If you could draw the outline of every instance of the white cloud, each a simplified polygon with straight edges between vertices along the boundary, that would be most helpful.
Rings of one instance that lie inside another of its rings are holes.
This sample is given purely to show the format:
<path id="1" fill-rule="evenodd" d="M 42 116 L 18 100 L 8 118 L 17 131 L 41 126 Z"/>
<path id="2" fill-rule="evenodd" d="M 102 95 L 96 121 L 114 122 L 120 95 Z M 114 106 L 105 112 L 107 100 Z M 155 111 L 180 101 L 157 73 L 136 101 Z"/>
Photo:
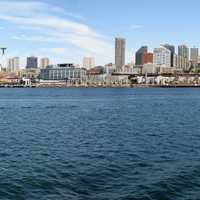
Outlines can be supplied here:
<path id="1" fill-rule="evenodd" d="M 47 34 L 45 35 L 47 36 L 29 36 L 27 35 L 13 36 L 12 39 L 24 41 L 38 42 L 43 43 L 59 44 L 66 45 L 70 44 L 80 49 L 97 57 L 99 57 L 99 61 L 101 61 L 101 59 L 104 59 L 106 63 L 107 62 L 114 60 L 113 59 L 112 55 L 114 55 L 114 50 L 112 46 L 112 45 L 105 41 L 98 38 L 77 34 L 65 33 L 52 32 Z M 61 54 L 67 49 L 65 48 L 48 48 L 49 51 L 50 49 L 50 53 Z"/>
<path id="2" fill-rule="evenodd" d="M 87 25 L 75 22 L 65 19 L 55 16 L 45 16 L 27 17 L 23 17 L 11 16 L 4 14 L 0 14 L 0 19 L 3 20 L 14 23 L 14 24 L 26 26 L 44 27 L 54 29 L 56 29 L 60 31 L 69 31 L 73 32 L 77 34 L 82 34 L 91 36 L 96 37 L 101 37 L 101 35 L 97 33 L 87 26 Z"/>
<path id="3" fill-rule="evenodd" d="M 56 14 L 61 14 L 77 19 L 81 20 L 85 20 L 86 19 L 82 16 L 78 14 L 70 12 L 68 12 L 64 9 L 60 7 L 54 5 L 39 1 L 19 1 L 13 0 L 15 1 L 1 1 L 0 4 L 0 11 L 4 13 L 8 13 L 14 15 L 19 15 L 23 14 L 23 16 L 28 16 L 32 15 L 33 16 L 36 14 L 46 13 L 50 12 Z"/>
<path id="4" fill-rule="evenodd" d="M 80 48 L 93 53 L 96 54 L 98 54 L 102 56 L 109 56 L 110 53 L 114 54 L 113 53 L 114 49 L 112 45 L 106 41 L 98 38 L 99 37 L 91 37 L 88 35 L 84 35 L 69 33 L 63 33 L 53 32 L 48 35 L 52 38 L 56 39 L 65 43 L 70 43 Z"/>
<path id="5" fill-rule="evenodd" d="M 52 44 L 55 43 L 62 43 L 66 45 L 72 45 L 80 49 L 90 53 L 94 54 L 101 63 L 111 62 L 113 59 L 114 49 L 111 42 L 107 41 L 106 37 L 96 31 L 85 23 L 77 22 L 70 19 L 65 16 L 72 16 L 77 19 L 82 17 L 66 11 L 62 8 L 56 7 L 50 4 L 44 3 L 38 1 L 36 2 L 30 1 L 26 2 L 22 1 L 0 1 L 0 21 L 2 20 L 7 22 L 18 26 L 18 30 L 23 27 L 32 30 L 28 35 L 26 31 L 24 34 L 18 34 L 12 37 L 12 39 L 17 40 L 30 41 L 39 43 L 44 42 Z M 54 48 L 55 52 L 62 54 L 64 49 L 58 49 Z M 63 15 L 58 15 L 58 13 L 62 13 Z"/>
<path id="6" fill-rule="evenodd" d="M 22 41 L 27 41 L 38 42 L 42 42 L 47 43 L 45 42 L 52 43 L 56 43 L 60 41 L 60 42 L 63 41 L 58 38 L 56 38 L 41 36 L 33 36 L 23 35 L 25 34 L 21 35 L 12 36 L 11 39 Z"/>

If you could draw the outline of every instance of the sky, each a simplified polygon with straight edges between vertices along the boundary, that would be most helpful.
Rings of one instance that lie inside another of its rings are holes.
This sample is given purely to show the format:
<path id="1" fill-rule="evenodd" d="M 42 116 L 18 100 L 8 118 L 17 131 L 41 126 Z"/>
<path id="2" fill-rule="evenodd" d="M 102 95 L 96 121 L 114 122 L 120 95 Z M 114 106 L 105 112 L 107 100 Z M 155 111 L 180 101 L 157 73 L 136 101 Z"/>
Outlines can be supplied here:
<path id="1" fill-rule="evenodd" d="M 25 65 L 25 60 L 27 56 L 49 57 L 53 64 L 67 62 L 81 64 L 84 56 L 91 56 L 95 57 L 97 65 L 103 65 L 110 62 L 114 62 L 114 37 L 122 37 L 126 39 L 126 63 L 134 61 L 134 55 L 136 50 L 143 45 L 148 45 L 151 52 L 154 47 L 159 47 L 160 44 L 167 43 L 176 45 L 185 44 L 191 47 L 200 45 L 200 16 L 199 12 L 200 0 L 150 0 L 55 0 L 6 0 L 0 0 L 0 47 L 7 47 L 7 57 L 18 56 L 21 58 L 22 65 Z"/>

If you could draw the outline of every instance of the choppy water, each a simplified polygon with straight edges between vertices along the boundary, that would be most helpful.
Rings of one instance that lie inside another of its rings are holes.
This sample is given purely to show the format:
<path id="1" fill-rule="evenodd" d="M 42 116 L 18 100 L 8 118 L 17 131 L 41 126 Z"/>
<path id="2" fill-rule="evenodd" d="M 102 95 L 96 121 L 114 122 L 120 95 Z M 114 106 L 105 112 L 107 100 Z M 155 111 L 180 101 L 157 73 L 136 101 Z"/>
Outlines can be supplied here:
<path id="1" fill-rule="evenodd" d="M 200 199 L 200 89 L 195 89 L 0 89 L 0 199 L 7 200 L 85 200 L 174 200 L 195 200 Z"/>

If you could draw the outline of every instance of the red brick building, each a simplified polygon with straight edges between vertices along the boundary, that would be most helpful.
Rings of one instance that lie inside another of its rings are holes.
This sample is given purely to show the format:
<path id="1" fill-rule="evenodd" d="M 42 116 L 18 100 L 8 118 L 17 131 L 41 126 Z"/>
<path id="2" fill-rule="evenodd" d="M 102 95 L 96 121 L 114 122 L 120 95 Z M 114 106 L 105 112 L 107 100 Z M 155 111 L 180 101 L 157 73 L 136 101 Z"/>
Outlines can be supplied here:
<path id="1" fill-rule="evenodd" d="M 140 66 L 148 63 L 153 63 L 153 55 L 152 53 L 148 53 L 148 47 L 146 46 L 144 46 L 140 48 L 136 53 L 136 65 Z"/>

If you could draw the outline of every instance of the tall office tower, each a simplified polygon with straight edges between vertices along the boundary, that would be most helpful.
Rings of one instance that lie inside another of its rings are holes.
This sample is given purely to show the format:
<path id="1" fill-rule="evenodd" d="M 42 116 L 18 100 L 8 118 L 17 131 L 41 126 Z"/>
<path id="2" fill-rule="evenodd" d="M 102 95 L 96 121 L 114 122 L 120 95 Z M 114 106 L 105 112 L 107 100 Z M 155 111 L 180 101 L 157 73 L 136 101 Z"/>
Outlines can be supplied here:
<path id="1" fill-rule="evenodd" d="M 190 59 L 193 65 L 197 65 L 198 64 L 199 50 L 200 49 L 193 47 L 195 48 L 191 48 L 190 53 Z"/>
<path id="2" fill-rule="evenodd" d="M 136 65 L 143 65 L 149 63 L 153 63 L 153 55 L 152 53 L 148 53 L 148 47 L 146 46 L 142 46 L 136 53 Z"/>
<path id="3" fill-rule="evenodd" d="M 163 46 L 169 50 L 171 51 L 171 67 L 174 67 L 174 62 L 175 50 L 175 46 L 167 44 L 163 44 L 165 45 L 161 45 Z"/>
<path id="4" fill-rule="evenodd" d="M 49 66 L 50 63 L 49 58 L 41 58 L 40 63 L 40 68 L 43 69 L 44 69 L 48 66 Z"/>
<path id="5" fill-rule="evenodd" d="M 146 46 L 142 46 L 136 53 L 135 57 L 136 59 L 136 63 L 134 64 L 139 65 L 144 65 L 145 63 L 144 59 L 144 55 L 147 54 L 148 50 L 148 47 Z"/>
<path id="6" fill-rule="evenodd" d="M 178 47 L 178 61 L 179 59 L 178 66 L 180 68 L 186 70 L 190 67 L 189 58 L 189 48 L 185 45 L 181 45 L 179 46 Z"/>
<path id="7" fill-rule="evenodd" d="M 160 48 L 156 48 L 154 49 L 153 58 L 153 63 L 156 65 L 160 67 L 171 67 L 171 51 L 163 46 L 160 46 Z"/>
<path id="8" fill-rule="evenodd" d="M 38 58 L 33 56 L 32 57 L 28 57 L 27 59 L 27 63 L 26 67 L 27 69 L 32 68 L 36 68 L 34 69 L 38 68 Z"/>
<path id="9" fill-rule="evenodd" d="M 182 45 L 178 46 L 178 56 L 181 56 L 185 58 L 189 61 L 189 48 L 185 45 Z"/>
<path id="10" fill-rule="evenodd" d="M 15 58 L 11 58 L 8 60 L 8 64 L 7 71 L 11 73 L 15 73 L 19 72 L 20 65 L 20 61 L 19 57 L 13 57 Z"/>
<path id="11" fill-rule="evenodd" d="M 95 58 L 93 57 L 84 57 L 83 60 L 83 67 L 89 70 L 90 69 L 95 67 Z"/>
<path id="12" fill-rule="evenodd" d="M 118 70 L 122 69 L 122 68 L 125 64 L 125 44 L 126 46 L 125 42 L 126 43 L 125 39 L 121 38 L 116 38 L 115 41 L 115 61 L 116 69 Z"/>

